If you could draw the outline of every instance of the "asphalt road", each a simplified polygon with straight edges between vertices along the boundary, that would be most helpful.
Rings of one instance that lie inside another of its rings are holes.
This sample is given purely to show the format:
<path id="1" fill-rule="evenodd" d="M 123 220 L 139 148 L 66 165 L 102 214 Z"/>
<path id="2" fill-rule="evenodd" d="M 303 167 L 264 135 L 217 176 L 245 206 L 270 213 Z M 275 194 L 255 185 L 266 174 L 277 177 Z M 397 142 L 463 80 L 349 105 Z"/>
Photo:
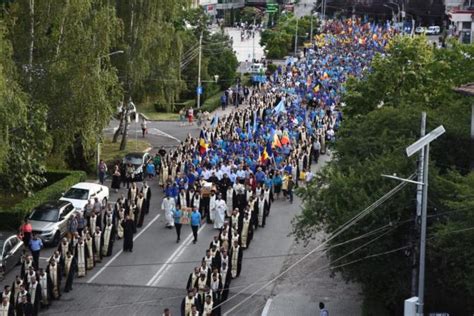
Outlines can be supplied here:
<path id="1" fill-rule="evenodd" d="M 179 306 L 185 294 L 186 281 L 195 266 L 199 264 L 212 238 L 218 232 L 208 225 L 201 227 L 198 244 L 192 244 L 190 227 L 183 227 L 181 243 L 177 244 L 175 232 L 165 228 L 164 215 L 161 211 L 162 192 L 154 179 L 150 183 L 152 191 L 150 212 L 145 219 L 144 225 L 135 236 L 133 253 L 122 253 L 122 240 L 115 242 L 113 255 L 105 260 L 81 279 L 76 279 L 72 292 L 66 293 L 47 310 L 43 315 L 158 315 L 165 307 L 169 307 L 174 315 L 179 315 Z M 292 254 L 310 251 L 300 245 L 296 245 L 293 238 L 289 234 L 291 230 L 291 220 L 300 210 L 300 201 L 296 197 L 294 204 L 282 200 L 272 204 L 272 209 L 265 228 L 257 230 L 249 249 L 244 252 L 241 277 L 232 281 L 229 298 L 223 307 L 223 312 L 232 315 L 259 315 L 270 297 L 274 299 L 270 307 L 271 315 L 313 315 L 317 312 L 314 303 L 318 298 L 328 302 L 333 315 L 347 315 L 347 310 L 352 315 L 359 315 L 359 300 L 357 296 L 357 287 L 347 285 L 340 279 L 333 280 L 327 275 L 313 275 L 309 278 L 305 278 L 313 268 L 313 264 L 325 263 L 310 261 L 286 277 L 277 280 L 251 298 L 249 302 L 237 308 L 234 307 L 284 270 L 291 262 L 299 257 Z M 150 152 L 155 153 L 162 145 L 167 149 L 174 147 L 189 134 L 198 135 L 199 131 L 197 126 L 182 125 L 178 122 L 157 122 L 149 121 L 148 127 L 149 132 L 147 138 L 153 146 Z M 240 60 L 245 60 L 252 51 L 252 40 L 240 41 L 240 34 L 231 28 L 228 32 L 234 39 L 234 45 Z M 130 126 L 130 139 L 141 136 L 140 124 L 132 122 Z M 113 120 L 103 134 L 112 135 L 119 122 Z M 4 284 L 11 284 L 15 276 L 19 271 L 19 267 L 8 274 Z M 50 248 L 42 251 L 41 258 L 48 258 L 54 250 Z M 115 201 L 119 195 L 111 190 L 110 201 Z M 263 49 L 258 48 L 257 52 L 263 55 Z M 41 266 L 45 266 L 45 259 L 41 259 Z M 133 142 L 128 150 L 134 151 Z"/>

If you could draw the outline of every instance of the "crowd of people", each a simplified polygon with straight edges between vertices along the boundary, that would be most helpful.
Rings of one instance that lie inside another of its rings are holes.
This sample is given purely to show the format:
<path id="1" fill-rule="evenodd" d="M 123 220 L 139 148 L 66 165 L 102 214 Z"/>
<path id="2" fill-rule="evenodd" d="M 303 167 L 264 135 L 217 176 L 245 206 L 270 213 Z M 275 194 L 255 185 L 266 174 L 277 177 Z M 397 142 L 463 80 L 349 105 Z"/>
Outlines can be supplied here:
<path id="1" fill-rule="evenodd" d="M 47 261 L 46 266 L 41 267 L 39 263 L 39 251 L 42 247 L 41 239 L 31 232 L 27 220 L 21 229 L 25 248 L 24 254 L 21 259 L 21 267 L 20 274 L 16 276 L 12 285 L 5 285 L 2 292 L 1 316 L 37 316 L 41 309 L 48 308 L 55 300 L 59 300 L 62 292 L 72 291 L 75 278 L 83 277 L 105 258 L 112 255 L 115 240 L 123 239 L 123 251 L 133 252 L 133 236 L 143 224 L 145 215 L 150 211 L 151 189 L 145 181 L 140 188 L 135 182 L 130 185 L 127 196 L 121 195 L 115 203 L 104 205 L 97 199 L 88 201 L 83 210 L 69 218 L 66 236 L 61 240 L 53 254 Z"/>
<path id="2" fill-rule="evenodd" d="M 382 53 L 385 45 L 395 31 L 388 26 L 380 26 L 349 19 L 328 22 L 316 38 L 315 49 L 308 49 L 300 60 L 290 60 L 258 87 L 249 90 L 240 98 L 244 105 L 221 117 L 214 116 L 209 126 L 202 127 L 199 137 L 188 136 L 176 149 L 168 151 L 161 149 L 150 163 L 154 165 L 151 182 L 157 180 L 165 195 L 161 205 L 169 229 L 175 228 L 178 244 L 181 239 L 181 226 L 189 224 L 192 228 L 195 243 L 198 238 L 198 229 L 204 220 L 219 231 L 211 242 L 201 263 L 190 275 L 186 287 L 188 293 L 182 302 L 181 310 L 183 315 L 220 315 L 220 305 L 227 299 L 231 280 L 240 276 L 244 250 L 248 248 L 257 229 L 264 228 L 273 203 L 283 199 L 292 203 L 294 189 L 314 179 L 311 167 L 327 150 L 328 144 L 336 140 L 336 132 L 343 120 L 341 96 L 344 90 L 343 83 L 351 76 L 360 77 L 369 66 L 371 60 L 377 52 Z M 80 217 L 73 222 L 67 238 L 62 240 L 45 268 L 35 267 L 33 256 L 26 254 L 22 260 L 22 271 L 11 286 L 5 286 L 1 301 L 8 304 L 13 313 L 0 315 L 24 315 L 24 302 L 37 312 L 41 306 L 47 306 L 60 297 L 62 291 L 71 291 L 74 277 L 81 277 L 105 256 L 111 256 L 115 239 L 124 238 L 123 251 L 133 251 L 133 234 L 143 225 L 144 217 L 149 212 L 151 192 L 146 182 L 139 189 L 136 183 L 128 183 L 128 196 L 121 196 L 115 204 L 104 206 L 97 201 L 89 201 Z"/>
<path id="3" fill-rule="evenodd" d="M 325 32 L 317 37 L 317 48 L 306 52 L 305 56 L 297 61 L 289 61 L 285 67 L 279 67 L 268 82 L 251 91 L 246 99 L 248 105 L 220 118 L 214 117 L 209 127 L 203 127 L 198 138 L 189 136 L 175 151 L 171 151 L 161 159 L 159 183 L 163 185 L 166 196 L 162 207 L 168 222 L 167 226 L 172 227 L 177 213 L 181 216 L 180 208 L 189 207 L 219 229 L 219 234 L 215 236 L 199 266 L 191 273 L 187 284 L 188 294 L 182 301 L 182 315 L 219 315 L 221 303 L 226 300 L 231 280 L 239 276 L 241 271 L 243 250 L 247 248 L 257 227 L 264 227 L 273 201 L 279 199 L 281 192 L 291 203 L 293 199 L 293 188 L 312 180 L 311 164 L 318 161 L 320 155 L 326 153 L 328 144 L 335 140 L 337 130 L 342 122 L 341 99 L 343 84 L 349 76 L 361 77 L 368 68 L 370 61 L 377 52 L 382 53 L 387 41 L 396 31 L 388 27 L 365 23 L 358 20 L 347 20 L 328 23 L 325 27 Z"/>

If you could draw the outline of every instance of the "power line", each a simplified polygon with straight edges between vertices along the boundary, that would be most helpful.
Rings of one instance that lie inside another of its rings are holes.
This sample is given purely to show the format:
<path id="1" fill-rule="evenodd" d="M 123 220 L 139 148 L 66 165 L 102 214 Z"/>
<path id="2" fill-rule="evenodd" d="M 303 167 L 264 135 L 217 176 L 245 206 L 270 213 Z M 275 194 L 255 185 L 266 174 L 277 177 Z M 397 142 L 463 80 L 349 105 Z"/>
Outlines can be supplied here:
<path id="1" fill-rule="evenodd" d="M 402 182 L 385 194 L 375 202 L 371 205 L 359 213 L 351 219 L 334 231 L 334 233 L 330 234 L 329 238 L 327 239 L 304 256 L 291 265 L 275 277 L 261 287 L 256 291 L 233 307 L 230 311 L 234 310 L 246 302 L 262 290 L 271 284 L 291 270 L 303 261 L 312 254 L 321 248 L 348 229 L 353 225 L 370 213 L 406 186 L 407 182 Z M 212 309 L 214 309 L 230 301 L 243 292 L 243 290 L 241 291 L 224 302 L 217 305 Z M 413 174 L 409 177 L 412 179 L 416 176 Z"/>

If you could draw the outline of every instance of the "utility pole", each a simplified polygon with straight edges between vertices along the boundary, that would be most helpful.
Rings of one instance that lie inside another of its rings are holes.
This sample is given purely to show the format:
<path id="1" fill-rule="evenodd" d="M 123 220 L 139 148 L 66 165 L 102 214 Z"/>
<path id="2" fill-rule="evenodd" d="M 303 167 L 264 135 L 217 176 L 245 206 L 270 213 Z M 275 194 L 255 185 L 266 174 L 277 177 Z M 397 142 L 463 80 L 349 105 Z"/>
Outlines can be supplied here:
<path id="1" fill-rule="evenodd" d="M 299 20 L 296 16 L 296 26 L 295 33 L 294 54 L 295 59 L 297 55 L 297 46 L 298 32 L 298 28 Z"/>
<path id="2" fill-rule="evenodd" d="M 255 40 L 256 24 L 256 16 L 254 16 L 252 35 L 252 65 L 255 61 Z"/>
<path id="3" fill-rule="evenodd" d="M 415 232 L 419 233 L 418 225 L 421 214 L 422 213 L 423 185 L 419 184 L 417 186 L 416 204 L 415 225 Z M 415 251 L 416 247 L 414 247 L 412 259 L 412 273 L 411 292 L 412 296 L 416 296 L 417 282 L 417 274 L 416 259 L 417 251 Z M 418 175 L 417 181 L 423 184 L 424 159 L 424 153 L 422 149 L 420 152 L 418 164 Z M 420 138 L 426 135 L 426 112 L 422 112 L 420 134 Z"/>
<path id="4" fill-rule="evenodd" d="M 418 288 L 418 306 L 417 315 L 423 316 L 424 302 L 424 294 L 425 272 L 426 241 L 427 217 L 428 181 L 429 157 L 429 148 L 431 144 L 427 143 L 422 150 L 423 154 L 423 184 L 421 216 L 421 224 L 420 247 L 419 277 Z"/>
<path id="5" fill-rule="evenodd" d="M 312 46 L 313 40 L 313 15 L 311 15 L 311 19 L 310 22 L 311 20 L 310 35 L 310 42 Z"/>
<path id="6" fill-rule="evenodd" d="M 201 70 L 202 50 L 202 44 L 203 32 L 201 32 L 199 40 L 199 48 L 198 67 L 198 79 L 197 96 L 197 107 L 200 108 L 201 95 L 203 91 L 202 89 L 201 82 Z"/>

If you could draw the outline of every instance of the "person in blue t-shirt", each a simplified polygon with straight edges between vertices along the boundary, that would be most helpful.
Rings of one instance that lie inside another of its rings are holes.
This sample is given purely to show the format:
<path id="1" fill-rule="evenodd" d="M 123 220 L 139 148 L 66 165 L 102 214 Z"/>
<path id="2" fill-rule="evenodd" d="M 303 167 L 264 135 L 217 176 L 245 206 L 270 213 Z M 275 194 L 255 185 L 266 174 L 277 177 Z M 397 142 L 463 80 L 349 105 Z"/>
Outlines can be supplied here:
<path id="1" fill-rule="evenodd" d="M 199 211 L 195 208 L 192 213 L 191 216 L 191 226 L 194 238 L 193 243 L 196 244 L 198 235 L 198 230 L 201 224 L 201 215 Z"/>
<path id="2" fill-rule="evenodd" d="M 183 215 L 183 213 L 181 209 L 181 206 L 178 204 L 174 210 L 173 213 L 174 222 L 177 235 L 177 243 L 179 243 L 180 239 L 181 230 L 182 224 L 181 219 Z"/>

